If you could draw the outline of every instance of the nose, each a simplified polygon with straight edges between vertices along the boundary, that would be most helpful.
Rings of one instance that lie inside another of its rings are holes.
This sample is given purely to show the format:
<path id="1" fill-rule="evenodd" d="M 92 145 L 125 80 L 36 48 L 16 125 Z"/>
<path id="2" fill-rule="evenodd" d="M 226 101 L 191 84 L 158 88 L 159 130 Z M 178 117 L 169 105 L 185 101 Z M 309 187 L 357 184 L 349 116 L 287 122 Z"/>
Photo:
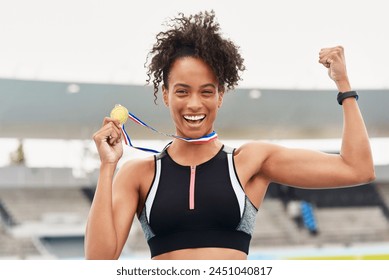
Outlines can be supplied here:
<path id="1" fill-rule="evenodd" d="M 193 93 L 189 95 L 187 106 L 190 109 L 194 111 L 198 111 L 202 106 L 201 96 L 197 93 Z"/>

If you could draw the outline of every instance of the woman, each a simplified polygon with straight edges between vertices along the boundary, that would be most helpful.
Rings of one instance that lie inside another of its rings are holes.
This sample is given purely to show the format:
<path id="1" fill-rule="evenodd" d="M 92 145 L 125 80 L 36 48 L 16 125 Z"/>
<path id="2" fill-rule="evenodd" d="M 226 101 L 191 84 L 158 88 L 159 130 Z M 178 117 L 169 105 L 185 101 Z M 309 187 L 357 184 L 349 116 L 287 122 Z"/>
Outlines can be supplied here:
<path id="1" fill-rule="evenodd" d="M 374 169 L 367 132 L 356 100 L 358 96 L 351 89 L 346 70 L 343 47 L 321 49 L 318 61 L 326 67 L 339 92 L 338 101 L 342 105 L 344 114 L 344 128 L 340 155 L 327 154 L 308 150 L 287 148 L 259 141 L 250 142 L 234 150 L 225 146 L 217 139 L 200 144 L 175 139 L 157 156 L 131 160 L 124 164 L 114 177 L 114 173 L 123 152 L 120 126 L 119 121 L 105 117 L 102 128 L 93 135 L 101 160 L 100 174 L 87 225 L 85 243 L 86 259 L 118 259 L 129 233 L 135 214 L 139 218 L 151 251 L 152 259 L 246 259 L 257 210 L 260 206 L 270 182 L 305 188 L 324 188 L 358 185 L 374 180 Z M 189 17 L 182 15 L 172 20 L 171 30 L 157 34 L 157 41 L 151 52 L 152 58 L 149 68 L 149 80 L 153 77 L 155 99 L 161 82 L 164 103 L 169 108 L 178 136 L 195 139 L 200 138 L 213 132 L 217 113 L 222 104 L 225 91 L 234 87 L 240 79 L 239 72 L 244 70 L 243 61 L 236 46 L 230 41 L 222 38 L 219 33 L 219 26 L 214 20 L 214 13 L 205 12 Z"/>

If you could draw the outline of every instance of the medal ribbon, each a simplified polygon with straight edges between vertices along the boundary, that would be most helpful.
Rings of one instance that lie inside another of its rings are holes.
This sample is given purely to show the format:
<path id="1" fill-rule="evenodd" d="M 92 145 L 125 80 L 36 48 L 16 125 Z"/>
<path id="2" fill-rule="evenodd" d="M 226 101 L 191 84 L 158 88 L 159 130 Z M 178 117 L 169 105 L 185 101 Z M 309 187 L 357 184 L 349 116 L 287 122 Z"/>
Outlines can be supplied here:
<path id="1" fill-rule="evenodd" d="M 163 133 L 148 125 L 142 121 L 137 117 L 131 113 L 128 113 L 128 117 L 134 122 L 139 125 L 143 126 L 157 133 L 165 136 L 174 138 L 182 140 L 188 142 L 196 144 L 201 144 L 210 142 L 216 139 L 217 135 L 215 131 L 212 132 L 206 135 L 199 138 L 187 138 L 175 135 Z M 126 144 L 136 149 L 137 149 L 148 152 L 156 153 L 160 153 L 160 152 L 152 149 L 134 146 L 131 142 L 131 140 L 128 134 L 125 129 L 124 124 L 122 124 L 121 129 L 124 136 L 124 140 Z"/>

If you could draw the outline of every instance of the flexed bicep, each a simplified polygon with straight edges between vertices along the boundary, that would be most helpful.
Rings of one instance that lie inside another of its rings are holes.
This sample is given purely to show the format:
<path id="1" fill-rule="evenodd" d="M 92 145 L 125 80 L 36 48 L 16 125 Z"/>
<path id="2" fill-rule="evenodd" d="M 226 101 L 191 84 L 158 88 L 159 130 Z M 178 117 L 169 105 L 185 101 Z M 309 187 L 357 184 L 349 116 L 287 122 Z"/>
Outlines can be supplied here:
<path id="1" fill-rule="evenodd" d="M 330 154 L 319 151 L 304 149 L 297 149 L 284 147 L 276 145 L 269 145 L 269 155 L 262 165 L 261 171 L 272 181 L 287 185 L 305 188 L 319 188 L 340 187 L 361 184 L 363 180 L 355 169 L 344 160 L 340 154 Z"/>

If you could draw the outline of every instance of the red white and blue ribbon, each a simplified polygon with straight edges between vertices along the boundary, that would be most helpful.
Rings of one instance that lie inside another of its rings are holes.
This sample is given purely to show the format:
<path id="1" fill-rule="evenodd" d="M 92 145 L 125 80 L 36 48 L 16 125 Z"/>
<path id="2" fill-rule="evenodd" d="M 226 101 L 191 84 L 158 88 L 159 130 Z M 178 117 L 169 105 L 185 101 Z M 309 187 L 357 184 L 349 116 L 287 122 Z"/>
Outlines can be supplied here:
<path id="1" fill-rule="evenodd" d="M 217 135 L 215 131 L 212 132 L 202 137 L 198 138 L 187 138 L 175 135 L 163 133 L 148 125 L 131 113 L 128 113 L 128 117 L 134 122 L 139 125 L 143 126 L 155 132 L 165 136 L 174 138 L 182 140 L 188 142 L 196 144 L 202 144 L 210 142 L 216 139 Z M 125 129 L 124 124 L 122 124 L 121 128 L 124 138 L 125 143 L 133 148 L 148 152 L 156 153 L 160 153 L 161 152 L 151 149 L 147 148 L 139 147 L 133 145 L 129 136 Z"/>

